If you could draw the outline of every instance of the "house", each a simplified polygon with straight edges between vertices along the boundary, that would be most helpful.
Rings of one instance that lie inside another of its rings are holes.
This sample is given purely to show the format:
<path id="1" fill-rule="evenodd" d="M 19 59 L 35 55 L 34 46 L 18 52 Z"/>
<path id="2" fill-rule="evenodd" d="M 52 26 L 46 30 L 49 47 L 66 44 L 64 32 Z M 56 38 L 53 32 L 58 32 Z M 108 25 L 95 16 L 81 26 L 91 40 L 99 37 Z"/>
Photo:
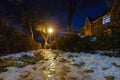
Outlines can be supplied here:
<path id="1" fill-rule="evenodd" d="M 107 11 L 101 15 L 95 18 L 93 18 L 87 17 L 84 25 L 82 29 L 83 31 L 82 32 L 87 36 L 88 36 L 96 35 L 96 31 L 98 33 L 101 31 L 105 24 L 108 24 L 112 22 L 119 21 L 120 21 L 119 19 L 120 19 L 118 15 L 120 15 L 120 5 L 119 7 L 120 0 L 115 0 L 115 1 L 111 9 Z"/>
<path id="2" fill-rule="evenodd" d="M 105 24 L 109 24 L 111 21 L 111 15 L 109 10 L 108 12 L 107 12 L 104 14 L 96 18 L 92 18 L 88 17 L 86 19 L 85 24 L 83 28 L 84 31 L 83 31 L 86 36 L 96 35 L 94 34 L 98 31 L 101 31 L 100 30 Z M 99 27 L 99 30 L 98 29 Z"/>

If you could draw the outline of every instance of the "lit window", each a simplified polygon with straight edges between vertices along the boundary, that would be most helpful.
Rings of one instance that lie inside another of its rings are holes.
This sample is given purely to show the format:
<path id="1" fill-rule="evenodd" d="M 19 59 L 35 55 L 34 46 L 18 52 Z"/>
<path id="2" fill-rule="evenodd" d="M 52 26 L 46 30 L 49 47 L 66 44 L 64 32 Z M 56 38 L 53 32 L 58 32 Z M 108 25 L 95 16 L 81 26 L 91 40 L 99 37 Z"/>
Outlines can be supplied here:
<path id="1" fill-rule="evenodd" d="M 103 24 L 107 24 L 106 23 L 110 22 L 110 16 L 107 16 L 103 18 Z"/>

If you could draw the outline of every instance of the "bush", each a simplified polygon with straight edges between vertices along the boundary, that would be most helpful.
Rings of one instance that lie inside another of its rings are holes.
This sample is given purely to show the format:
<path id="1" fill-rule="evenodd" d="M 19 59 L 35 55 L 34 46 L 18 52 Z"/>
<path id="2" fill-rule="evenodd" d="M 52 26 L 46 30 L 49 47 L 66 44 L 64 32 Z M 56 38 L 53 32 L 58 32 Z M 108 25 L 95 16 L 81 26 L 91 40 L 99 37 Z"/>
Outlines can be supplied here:
<path id="1" fill-rule="evenodd" d="M 113 62 L 112 63 L 115 67 L 119 67 L 120 69 L 120 65 L 116 64 L 118 63 Z"/>
<path id="2" fill-rule="evenodd" d="M 3 67 L 0 67 L 0 73 L 3 72 L 9 71 L 8 70 L 8 69 Z"/>
<path id="3" fill-rule="evenodd" d="M 106 76 L 105 79 L 108 80 L 114 80 L 115 77 L 113 76 Z"/>
<path id="4" fill-rule="evenodd" d="M 29 57 L 31 56 L 27 57 L 29 56 L 25 56 L 18 58 L 12 59 L 14 58 L 7 58 L 3 60 L 4 59 L 0 59 L 0 73 L 3 72 L 7 71 L 7 67 L 14 67 L 12 66 L 16 67 L 20 67 L 18 68 L 24 67 L 29 64 L 34 64 L 39 61 L 44 59 L 44 57 L 40 54 L 42 53 L 37 53 L 36 52 L 35 57 Z"/>
<path id="5" fill-rule="evenodd" d="M 37 43 L 33 40 L 32 40 L 30 36 L 24 34 L 20 31 L 13 28 L 9 27 L 0 26 L 0 53 L 14 53 L 19 52 L 32 50 L 41 48 L 38 43 Z"/>
<path id="6" fill-rule="evenodd" d="M 107 24 L 103 26 L 100 29 L 99 27 L 95 29 L 99 32 L 95 32 L 95 35 L 90 36 L 82 38 L 77 34 L 65 34 L 61 37 L 57 38 L 54 42 L 53 41 L 52 48 L 56 49 L 65 50 L 63 51 L 79 52 L 83 51 L 88 52 L 94 52 L 96 50 L 111 50 L 120 49 L 120 36 L 119 38 L 120 30 L 120 23 L 111 23 Z M 116 57 L 120 56 L 120 52 L 118 53 L 114 53 L 111 55 L 109 56 L 118 56 Z M 92 41 L 90 40 L 92 36 L 93 37 L 96 36 L 96 40 L 94 41 Z"/>
<path id="7" fill-rule="evenodd" d="M 81 64 L 76 64 L 76 63 L 73 65 L 80 67 L 84 66 L 86 64 L 83 62 L 79 63 Z"/>
<path id="8" fill-rule="evenodd" d="M 54 48 L 54 50 L 56 46 L 57 48 L 55 49 L 60 49 L 61 50 L 74 52 L 87 51 L 94 50 L 92 45 L 95 44 L 89 40 L 89 37 L 86 37 L 82 39 L 81 37 L 76 34 L 67 34 L 63 35 L 63 36 L 56 39 L 56 41 L 54 41 L 53 45 L 52 43 L 52 48 Z"/>
<path id="9" fill-rule="evenodd" d="M 108 70 L 110 68 L 104 68 L 101 70 Z"/>
<path id="10" fill-rule="evenodd" d="M 93 73 L 95 71 L 91 69 L 89 70 L 83 70 L 83 72 L 88 73 Z"/>
<path id="11" fill-rule="evenodd" d="M 96 45 L 97 49 L 98 49 L 102 50 L 100 49 L 105 50 L 118 49 L 120 48 L 120 36 L 119 38 L 120 30 L 120 23 L 111 23 L 107 24 L 103 26 L 102 27 L 100 34 L 97 35 L 97 42 L 96 40 L 97 47 Z M 99 28 L 98 29 L 99 31 Z"/>

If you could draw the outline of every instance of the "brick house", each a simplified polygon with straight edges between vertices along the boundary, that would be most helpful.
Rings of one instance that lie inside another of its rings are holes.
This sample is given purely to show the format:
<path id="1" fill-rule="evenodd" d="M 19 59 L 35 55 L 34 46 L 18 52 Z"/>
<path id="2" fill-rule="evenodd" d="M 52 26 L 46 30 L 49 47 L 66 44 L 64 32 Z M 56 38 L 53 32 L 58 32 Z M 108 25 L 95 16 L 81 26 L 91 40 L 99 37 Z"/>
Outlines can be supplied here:
<path id="1" fill-rule="evenodd" d="M 96 32 L 100 32 L 102 29 L 102 27 L 105 27 L 103 26 L 112 22 L 115 22 L 115 18 L 114 20 L 115 16 L 120 15 L 120 13 L 118 12 L 120 8 L 119 4 L 117 3 L 120 2 L 120 0 L 115 0 L 115 1 L 111 9 L 102 14 L 102 15 L 95 18 L 93 18 L 87 17 L 84 25 L 82 29 L 83 34 L 87 36 L 97 35 L 96 34 Z M 114 14 L 111 12 L 116 12 Z"/>

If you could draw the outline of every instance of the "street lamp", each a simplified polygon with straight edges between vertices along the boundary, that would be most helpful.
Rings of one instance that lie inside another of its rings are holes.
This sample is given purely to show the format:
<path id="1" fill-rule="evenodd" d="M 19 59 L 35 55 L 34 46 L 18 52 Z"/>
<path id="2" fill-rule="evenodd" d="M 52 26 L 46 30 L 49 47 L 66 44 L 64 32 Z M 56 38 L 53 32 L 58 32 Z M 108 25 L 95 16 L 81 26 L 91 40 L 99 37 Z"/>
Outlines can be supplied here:
<path id="1" fill-rule="evenodd" d="M 50 35 L 50 47 L 51 45 L 51 35 L 53 32 L 53 28 L 48 28 L 48 32 Z"/>

